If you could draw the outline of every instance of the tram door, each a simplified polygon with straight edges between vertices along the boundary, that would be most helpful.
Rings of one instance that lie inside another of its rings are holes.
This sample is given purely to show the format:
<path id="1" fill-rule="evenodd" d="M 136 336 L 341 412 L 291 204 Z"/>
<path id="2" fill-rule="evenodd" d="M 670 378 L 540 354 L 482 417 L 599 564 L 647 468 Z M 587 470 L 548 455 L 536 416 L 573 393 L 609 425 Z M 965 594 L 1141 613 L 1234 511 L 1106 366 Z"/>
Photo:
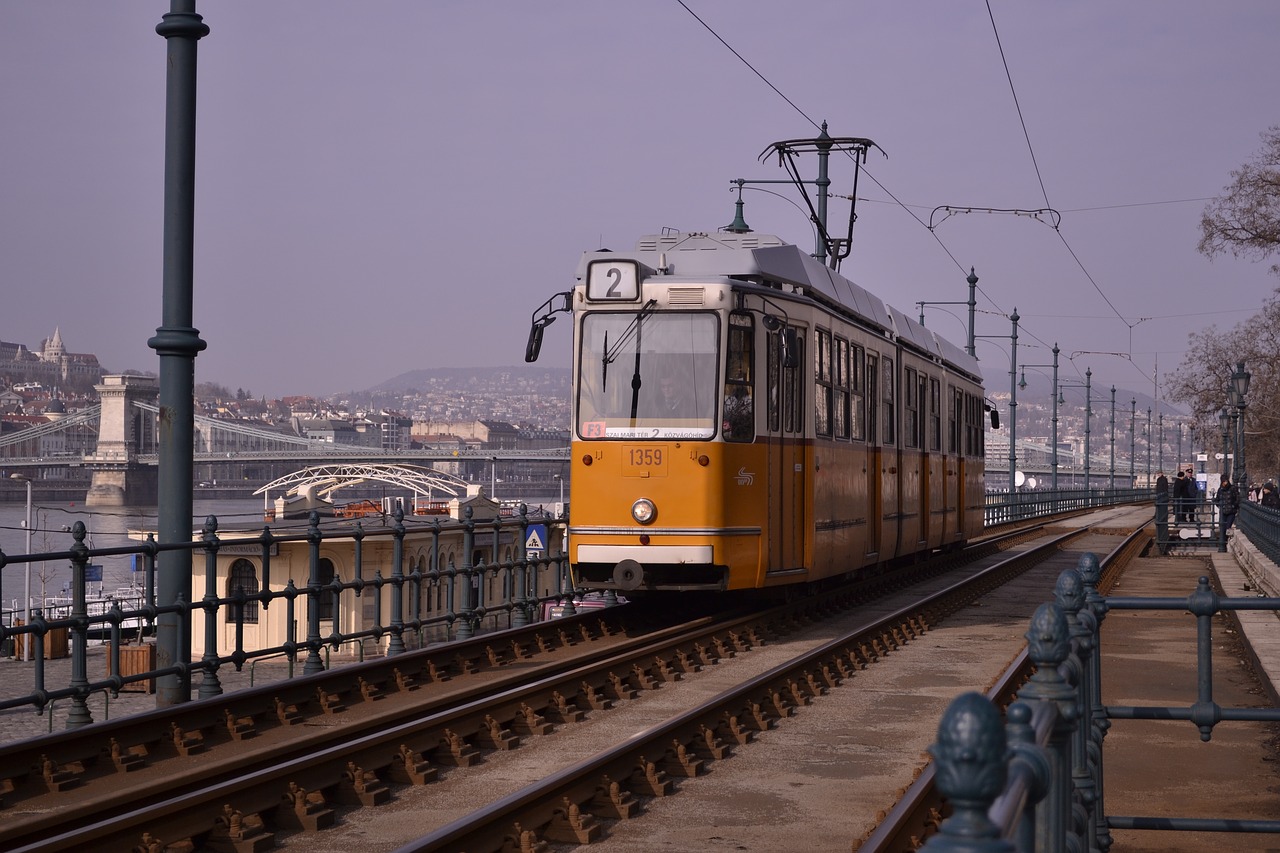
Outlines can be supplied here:
<path id="1" fill-rule="evenodd" d="M 866 389 L 867 453 L 866 469 L 867 483 L 867 497 L 865 513 L 867 523 L 866 558 L 871 559 L 878 557 L 881 551 L 882 531 L 882 469 L 885 465 L 880 444 L 879 423 L 880 406 L 879 402 L 880 388 L 879 359 L 876 353 L 867 350 L 865 376 Z"/>
<path id="2" fill-rule="evenodd" d="M 773 334 L 768 336 L 766 375 L 769 496 L 769 572 L 804 567 L 806 490 L 804 430 L 805 420 L 803 371 L 805 337 L 796 330 L 789 354 L 784 352 L 787 345 L 783 334 Z"/>

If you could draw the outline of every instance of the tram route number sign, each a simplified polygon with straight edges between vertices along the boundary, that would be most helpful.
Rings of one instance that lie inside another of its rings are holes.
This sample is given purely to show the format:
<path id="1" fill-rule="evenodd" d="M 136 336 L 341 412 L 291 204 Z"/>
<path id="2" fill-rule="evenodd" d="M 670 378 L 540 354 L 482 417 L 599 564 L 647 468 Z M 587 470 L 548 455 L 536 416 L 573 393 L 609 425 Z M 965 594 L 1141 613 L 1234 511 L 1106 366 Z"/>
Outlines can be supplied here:
<path id="1" fill-rule="evenodd" d="M 533 524 L 528 527 L 525 542 L 526 558 L 535 558 L 540 557 L 547 547 L 547 528 L 545 524 Z"/>

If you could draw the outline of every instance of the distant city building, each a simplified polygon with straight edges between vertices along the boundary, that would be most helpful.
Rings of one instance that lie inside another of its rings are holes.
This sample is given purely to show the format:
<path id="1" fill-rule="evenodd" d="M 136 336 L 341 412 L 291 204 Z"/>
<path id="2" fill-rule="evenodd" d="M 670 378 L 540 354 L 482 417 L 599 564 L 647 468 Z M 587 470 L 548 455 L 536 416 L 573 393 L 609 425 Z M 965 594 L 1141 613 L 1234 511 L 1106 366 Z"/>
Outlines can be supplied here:
<path id="1" fill-rule="evenodd" d="M 94 354 L 67 352 L 58 328 L 55 328 L 53 335 L 43 340 L 38 350 L 32 352 L 24 344 L 0 341 L 0 378 L 9 386 L 26 382 L 35 382 L 84 388 L 101 381 L 104 371 Z"/>

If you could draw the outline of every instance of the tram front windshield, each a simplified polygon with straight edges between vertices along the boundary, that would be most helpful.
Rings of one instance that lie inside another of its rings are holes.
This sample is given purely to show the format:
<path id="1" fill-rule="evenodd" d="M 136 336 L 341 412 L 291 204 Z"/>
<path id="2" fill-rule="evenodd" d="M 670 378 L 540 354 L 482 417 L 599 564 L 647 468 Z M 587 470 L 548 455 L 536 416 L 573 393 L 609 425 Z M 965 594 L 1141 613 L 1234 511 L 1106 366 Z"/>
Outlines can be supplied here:
<path id="1" fill-rule="evenodd" d="M 718 389 L 718 360 L 719 320 L 715 314 L 704 312 L 658 312 L 642 310 L 634 313 L 604 312 L 586 314 L 582 320 L 577 384 L 576 419 L 578 435 L 583 439 L 638 438 L 709 438 L 714 435 Z"/>

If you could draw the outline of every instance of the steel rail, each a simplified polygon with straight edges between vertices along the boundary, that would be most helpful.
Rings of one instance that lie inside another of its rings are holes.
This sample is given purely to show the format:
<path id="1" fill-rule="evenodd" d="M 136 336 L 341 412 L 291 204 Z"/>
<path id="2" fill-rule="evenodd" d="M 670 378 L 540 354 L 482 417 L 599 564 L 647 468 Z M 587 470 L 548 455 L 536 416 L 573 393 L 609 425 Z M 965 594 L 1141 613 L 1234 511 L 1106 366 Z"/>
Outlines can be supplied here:
<path id="1" fill-rule="evenodd" d="M 1086 530 L 1065 532 L 887 615 L 868 620 L 837 638 L 798 656 L 644 732 L 615 747 L 569 767 L 402 847 L 396 853 L 453 850 L 475 853 L 512 849 L 541 840 L 584 843 L 599 831 L 590 810 L 627 809 L 614 786 L 641 788 L 647 796 L 664 796 L 672 787 L 671 775 L 698 776 L 701 763 L 729 756 L 733 746 L 750 742 L 753 732 L 771 727 L 814 696 L 840 685 L 851 661 L 856 667 L 861 646 L 872 637 L 898 637 L 903 625 L 914 624 L 922 611 L 950 612 L 1034 564 Z M 683 758 L 675 745 L 684 746 Z"/>
<path id="2" fill-rule="evenodd" d="M 935 765 L 930 761 L 884 818 L 862 841 L 855 849 L 859 853 L 885 853 L 918 849 L 940 824 L 947 805 L 935 787 Z M 1144 545 L 1151 535 L 1148 529 L 1153 522 L 1149 520 L 1123 538 L 1120 544 L 1099 560 L 1100 576 L 1099 591 L 1104 593 L 1113 586 L 1123 568 Z M 1031 676 L 1034 668 L 1025 646 L 986 692 L 986 697 L 1003 710 L 1015 700 L 1017 692 Z M 1021 799 L 1027 793 L 1021 786 L 1015 785 L 993 806 L 992 816 L 999 826 L 1008 826 L 1019 812 Z M 1032 721 L 1037 737 L 1043 739 L 1049 722 L 1044 711 L 1039 711 Z"/>

